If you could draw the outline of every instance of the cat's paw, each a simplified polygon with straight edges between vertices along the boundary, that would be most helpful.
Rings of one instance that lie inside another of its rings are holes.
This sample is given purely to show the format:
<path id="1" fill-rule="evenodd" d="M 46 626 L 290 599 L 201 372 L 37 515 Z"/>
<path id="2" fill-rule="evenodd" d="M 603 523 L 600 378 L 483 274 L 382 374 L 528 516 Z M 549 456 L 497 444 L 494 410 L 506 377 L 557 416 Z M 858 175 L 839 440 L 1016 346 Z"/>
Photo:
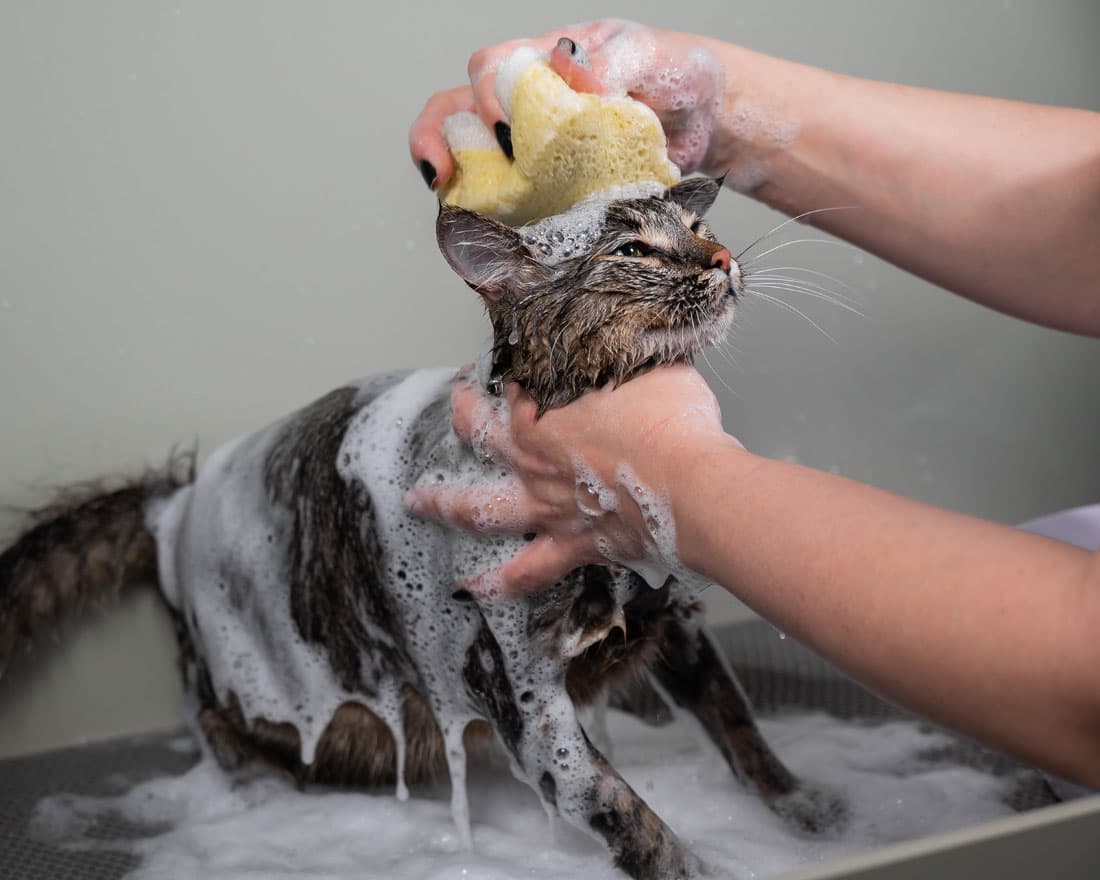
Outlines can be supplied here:
<path id="1" fill-rule="evenodd" d="M 824 787 L 806 784 L 800 784 L 796 789 L 772 800 L 769 805 L 773 811 L 795 829 L 803 833 L 818 835 L 828 833 L 838 833 L 847 826 L 849 815 L 846 803 L 838 794 Z"/>

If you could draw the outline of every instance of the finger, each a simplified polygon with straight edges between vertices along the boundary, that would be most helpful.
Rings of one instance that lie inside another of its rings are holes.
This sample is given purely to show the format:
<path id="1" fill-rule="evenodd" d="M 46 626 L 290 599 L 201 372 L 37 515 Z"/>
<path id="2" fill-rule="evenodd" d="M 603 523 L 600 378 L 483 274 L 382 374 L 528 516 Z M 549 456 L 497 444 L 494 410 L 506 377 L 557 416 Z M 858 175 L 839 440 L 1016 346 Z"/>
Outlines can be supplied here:
<path id="1" fill-rule="evenodd" d="M 522 386 L 515 382 L 510 382 L 505 385 L 504 399 L 507 403 L 509 413 L 528 420 L 533 419 L 537 407 L 533 399 Z"/>
<path id="2" fill-rule="evenodd" d="M 406 495 L 405 504 L 410 513 L 459 529 L 486 534 L 527 534 L 537 530 L 541 518 L 538 514 L 540 508 L 523 489 L 519 481 L 513 478 L 500 481 L 494 485 L 474 487 L 426 486 L 414 489 Z"/>
<path id="3" fill-rule="evenodd" d="M 559 29 L 536 38 L 513 40 L 478 50 L 470 58 L 466 69 L 473 91 L 476 111 L 488 128 L 500 137 L 499 124 L 510 125 L 510 119 L 496 92 L 497 71 L 505 59 L 518 48 L 528 45 L 541 53 L 548 53 L 566 32 Z M 502 144 L 510 158 L 512 152 Z"/>
<path id="4" fill-rule="evenodd" d="M 569 37 L 561 37 L 548 57 L 550 66 L 574 91 L 599 95 L 603 93 L 603 84 L 593 71 L 583 48 Z"/>
<path id="5" fill-rule="evenodd" d="M 454 171 L 454 162 L 442 134 L 443 120 L 452 114 L 473 109 L 474 103 L 472 91 L 468 85 L 437 93 L 430 98 L 410 128 L 409 147 L 411 157 L 432 189 L 437 190 L 449 181 Z"/>
<path id="6" fill-rule="evenodd" d="M 569 541 L 561 542 L 545 535 L 530 543 L 504 564 L 487 570 L 475 577 L 461 582 L 459 586 L 483 598 L 520 598 L 554 586 L 573 570 L 588 562 L 598 560 L 582 552 L 579 545 Z"/>
<path id="7" fill-rule="evenodd" d="M 474 109 L 489 129 L 497 133 L 500 125 L 509 126 L 509 119 L 496 94 L 496 73 L 501 63 L 519 46 L 531 44 L 526 40 L 515 40 L 479 50 L 470 57 L 467 67 L 467 71 L 473 94 Z M 511 157 L 510 149 L 504 151 Z"/>
<path id="8" fill-rule="evenodd" d="M 452 384 L 452 426 L 457 436 L 473 449 L 480 457 L 502 464 L 508 464 L 514 461 L 514 445 L 511 438 L 508 406 L 504 399 L 488 395 L 476 382 L 457 381 Z"/>
<path id="9" fill-rule="evenodd" d="M 473 420 L 475 411 L 482 398 L 487 394 L 480 388 L 473 373 L 460 373 L 453 382 L 451 390 L 452 427 L 457 437 L 470 446 L 474 430 Z"/>

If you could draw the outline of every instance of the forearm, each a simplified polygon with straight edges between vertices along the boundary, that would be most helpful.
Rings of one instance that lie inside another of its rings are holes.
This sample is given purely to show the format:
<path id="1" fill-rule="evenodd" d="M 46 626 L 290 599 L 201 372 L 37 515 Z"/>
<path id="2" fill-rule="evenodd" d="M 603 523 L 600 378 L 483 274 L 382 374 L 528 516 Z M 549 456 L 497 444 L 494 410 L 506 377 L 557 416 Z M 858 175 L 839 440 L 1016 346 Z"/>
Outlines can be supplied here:
<path id="1" fill-rule="evenodd" d="M 713 138 L 708 167 L 742 169 L 764 181 L 751 190 L 756 198 L 791 215 L 821 208 L 852 205 L 856 209 L 815 214 L 807 220 L 943 287 L 994 308 L 1044 325 L 1100 336 L 1100 175 L 1100 114 L 860 80 L 766 56 L 716 41 L 709 44 L 721 57 L 729 81 L 725 123 Z"/>
<path id="2" fill-rule="evenodd" d="M 886 696 L 953 727 L 1074 778 L 1100 785 L 1100 653 L 1095 633 L 1100 629 L 1100 580 L 1097 560 L 1084 551 L 972 518 L 939 510 L 835 476 L 762 458 L 714 443 L 669 477 L 682 562 L 713 578 L 763 615 Z"/>

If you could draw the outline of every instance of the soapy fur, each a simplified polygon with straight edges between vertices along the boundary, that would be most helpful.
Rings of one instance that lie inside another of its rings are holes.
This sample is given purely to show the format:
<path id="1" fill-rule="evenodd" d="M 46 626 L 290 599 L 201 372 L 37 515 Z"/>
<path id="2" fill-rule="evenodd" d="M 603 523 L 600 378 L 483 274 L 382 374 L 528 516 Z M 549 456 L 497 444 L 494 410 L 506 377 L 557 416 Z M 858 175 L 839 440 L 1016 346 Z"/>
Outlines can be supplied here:
<path id="1" fill-rule="evenodd" d="M 651 585 L 625 565 L 586 566 L 543 593 L 520 600 L 480 599 L 464 587 L 515 554 L 523 539 L 456 533 L 408 514 L 402 499 L 411 488 L 444 482 L 499 480 L 500 468 L 457 440 L 450 427 L 449 390 L 453 369 L 384 374 L 337 389 L 297 413 L 217 450 L 195 476 L 185 469 L 146 477 L 114 493 L 91 492 L 43 513 L 38 524 L 0 556 L 0 657 L 8 656 L 86 595 L 105 593 L 155 560 L 160 587 L 175 622 L 187 687 L 198 703 L 198 723 L 215 758 L 228 772 L 267 763 L 298 781 L 360 786 L 389 785 L 403 799 L 409 782 L 447 772 L 458 839 L 471 845 L 465 778 L 468 750 L 494 737 L 546 808 L 603 843 L 617 866 L 634 878 L 696 877 L 702 866 L 594 745 L 577 718 L 577 707 L 610 702 L 659 724 L 675 709 L 693 714 L 737 775 L 797 829 L 820 831 L 844 815 L 839 801 L 795 780 L 760 736 L 747 701 L 704 628 L 696 583 L 650 571 Z M 483 297 L 493 325 L 493 344 L 482 371 L 522 382 L 544 408 L 563 404 L 596 384 L 623 381 L 657 364 L 686 359 L 725 331 L 740 287 L 740 273 L 713 263 L 721 247 L 700 219 L 720 189 L 717 181 L 687 181 L 665 192 L 620 192 L 519 231 L 459 208 L 442 208 L 436 233 L 446 259 Z M 634 496 L 662 526 L 666 543 L 672 525 L 658 495 L 639 485 Z M 582 469 L 578 476 L 601 509 L 609 493 Z"/>

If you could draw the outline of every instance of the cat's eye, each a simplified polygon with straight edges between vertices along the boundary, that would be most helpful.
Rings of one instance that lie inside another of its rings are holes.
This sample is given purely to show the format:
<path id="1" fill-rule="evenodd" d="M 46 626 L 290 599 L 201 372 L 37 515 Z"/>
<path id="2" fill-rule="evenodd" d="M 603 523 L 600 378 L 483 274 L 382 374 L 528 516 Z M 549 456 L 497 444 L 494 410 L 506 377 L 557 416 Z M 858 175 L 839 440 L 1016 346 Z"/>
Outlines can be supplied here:
<path id="1" fill-rule="evenodd" d="M 613 255 L 617 256 L 635 258 L 648 256 L 652 251 L 640 241 L 632 241 L 617 248 L 613 251 Z"/>

